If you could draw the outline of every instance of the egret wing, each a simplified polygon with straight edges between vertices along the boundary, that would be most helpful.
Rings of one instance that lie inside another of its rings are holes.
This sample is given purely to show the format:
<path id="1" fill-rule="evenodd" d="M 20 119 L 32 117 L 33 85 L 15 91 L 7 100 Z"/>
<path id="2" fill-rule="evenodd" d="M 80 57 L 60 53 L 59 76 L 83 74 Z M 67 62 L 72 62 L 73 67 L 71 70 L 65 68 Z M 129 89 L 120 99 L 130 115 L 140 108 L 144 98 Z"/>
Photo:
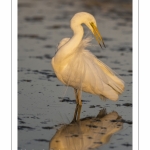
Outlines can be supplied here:
<path id="1" fill-rule="evenodd" d="M 82 50 L 82 51 L 74 53 L 74 55 L 69 58 L 68 63 L 63 71 L 63 79 L 66 84 L 73 87 L 77 89 L 80 89 L 86 92 L 93 93 L 91 94 L 96 94 L 94 90 L 98 90 L 102 91 L 104 87 L 104 84 L 108 83 L 107 78 L 104 73 L 100 68 L 95 62 L 94 60 L 95 58 L 90 52 L 86 50 Z"/>
<path id="2" fill-rule="evenodd" d="M 90 40 L 88 38 L 84 40 L 82 40 L 82 41 L 76 51 L 76 52 L 66 58 L 64 63 L 65 65 L 62 72 L 62 77 L 63 81 L 66 85 L 71 86 L 74 88 L 78 89 L 94 94 L 99 95 L 101 99 L 103 99 L 108 98 L 112 100 L 116 100 L 118 99 L 118 95 L 123 92 L 124 88 L 124 82 L 116 76 L 114 72 L 106 65 L 94 56 L 90 51 L 86 50 L 85 49 L 85 48 Z"/>

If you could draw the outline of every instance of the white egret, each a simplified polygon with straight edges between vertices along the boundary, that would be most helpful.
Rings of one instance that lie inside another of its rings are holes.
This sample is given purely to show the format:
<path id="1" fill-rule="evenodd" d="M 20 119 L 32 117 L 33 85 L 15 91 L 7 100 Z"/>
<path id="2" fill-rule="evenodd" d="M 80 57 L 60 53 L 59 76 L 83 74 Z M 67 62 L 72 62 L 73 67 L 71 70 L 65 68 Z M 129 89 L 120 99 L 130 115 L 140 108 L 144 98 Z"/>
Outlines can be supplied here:
<path id="1" fill-rule="evenodd" d="M 58 46 L 58 48 L 57 52 L 53 58 L 52 57 L 52 62 L 51 62 L 55 73 L 58 79 L 63 83 L 68 86 L 69 86 L 73 87 L 75 92 L 76 98 L 76 103 L 81 106 L 82 105 L 81 98 L 81 91 L 82 91 L 97 95 L 103 100 L 104 99 L 109 99 L 113 101 L 117 101 L 119 94 L 123 93 L 124 87 L 124 82 L 115 75 L 111 69 L 97 58 L 89 51 L 85 49 L 88 44 L 89 44 L 90 40 L 89 38 L 84 39 L 82 40 L 84 32 L 83 29 L 82 24 L 85 24 L 91 31 L 94 35 L 100 46 L 102 47 L 102 45 L 105 47 L 104 43 L 99 31 L 98 30 L 96 21 L 94 17 L 90 14 L 86 12 L 80 12 L 75 14 L 71 20 L 70 24 L 71 28 L 72 29 L 74 34 L 72 38 L 66 38 L 62 39 Z"/>

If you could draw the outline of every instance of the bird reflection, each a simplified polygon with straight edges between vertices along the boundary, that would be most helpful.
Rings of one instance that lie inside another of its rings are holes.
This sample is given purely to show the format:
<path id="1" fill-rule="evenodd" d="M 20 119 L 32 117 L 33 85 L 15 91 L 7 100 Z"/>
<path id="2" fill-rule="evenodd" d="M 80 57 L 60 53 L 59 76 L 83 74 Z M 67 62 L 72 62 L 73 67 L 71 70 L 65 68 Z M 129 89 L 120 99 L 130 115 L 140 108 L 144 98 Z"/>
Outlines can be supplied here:
<path id="1" fill-rule="evenodd" d="M 63 126 L 59 129 L 58 130 L 51 140 L 49 145 L 49 149 L 52 150 L 82 150 L 95 149 L 108 142 L 113 134 L 122 129 L 123 124 L 121 121 L 122 118 L 118 115 L 118 113 L 114 111 L 108 114 L 107 115 L 106 109 L 103 108 L 96 117 L 87 117 L 79 120 L 81 109 L 78 105 L 75 110 L 75 114 L 72 122 L 69 124 Z M 76 117 L 77 112 L 78 112 L 78 116 Z"/>

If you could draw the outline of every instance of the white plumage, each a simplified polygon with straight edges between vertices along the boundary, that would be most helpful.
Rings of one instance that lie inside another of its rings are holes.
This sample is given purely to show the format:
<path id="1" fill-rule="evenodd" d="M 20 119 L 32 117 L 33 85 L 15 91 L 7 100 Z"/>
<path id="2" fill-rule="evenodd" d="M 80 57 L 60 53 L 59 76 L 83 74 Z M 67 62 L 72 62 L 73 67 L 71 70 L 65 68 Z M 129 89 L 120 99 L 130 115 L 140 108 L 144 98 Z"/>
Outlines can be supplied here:
<path id="1" fill-rule="evenodd" d="M 86 50 L 86 47 L 91 43 L 88 43 L 92 40 L 90 38 L 82 39 L 83 37 L 83 27 L 80 25 L 83 23 L 90 29 L 96 38 L 96 39 L 100 45 L 102 44 L 105 46 L 101 36 L 97 28 L 96 22 L 94 17 L 90 14 L 85 12 L 82 12 L 75 14 L 73 18 L 71 20 L 71 27 L 74 33 L 73 37 L 70 39 L 71 38 L 66 38 L 62 39 L 58 46 L 58 50 L 56 54 L 52 59 L 52 65 L 56 75 L 58 79 L 66 85 L 73 87 L 75 90 L 77 104 L 82 105 L 80 94 L 81 91 L 87 92 L 93 94 L 100 96 L 101 99 L 105 99 L 107 98 L 111 100 L 115 101 L 118 99 L 118 95 L 122 93 L 124 89 L 124 82 L 116 76 L 110 68 L 94 56 L 90 51 Z"/>

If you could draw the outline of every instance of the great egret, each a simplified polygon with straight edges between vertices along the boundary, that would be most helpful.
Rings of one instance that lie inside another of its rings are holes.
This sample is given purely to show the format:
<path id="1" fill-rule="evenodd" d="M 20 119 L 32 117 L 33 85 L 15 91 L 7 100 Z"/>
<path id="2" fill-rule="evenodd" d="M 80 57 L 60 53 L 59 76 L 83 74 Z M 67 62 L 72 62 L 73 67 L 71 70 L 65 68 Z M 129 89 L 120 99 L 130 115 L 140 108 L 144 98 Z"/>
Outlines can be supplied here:
<path id="1" fill-rule="evenodd" d="M 58 46 L 58 48 L 57 52 L 53 58 L 52 57 L 52 62 L 51 62 L 55 73 L 58 79 L 63 83 L 68 86 L 70 86 L 74 88 L 76 99 L 76 103 L 81 106 L 82 105 L 81 98 L 81 91 L 82 91 L 97 95 L 103 100 L 104 99 L 109 99 L 115 101 L 118 99 L 118 95 L 122 93 L 124 89 L 124 82 L 116 76 L 110 68 L 98 59 L 89 51 L 84 48 L 89 44 L 91 38 L 87 38 L 82 40 L 84 32 L 81 24 L 85 24 L 91 31 L 94 35 L 100 46 L 102 47 L 102 45 L 105 47 L 104 43 L 99 31 L 98 30 L 96 21 L 94 17 L 90 14 L 86 12 L 80 12 L 75 14 L 71 20 L 70 24 L 71 28 L 72 29 L 74 34 L 72 38 L 66 38 L 62 39 Z"/>

